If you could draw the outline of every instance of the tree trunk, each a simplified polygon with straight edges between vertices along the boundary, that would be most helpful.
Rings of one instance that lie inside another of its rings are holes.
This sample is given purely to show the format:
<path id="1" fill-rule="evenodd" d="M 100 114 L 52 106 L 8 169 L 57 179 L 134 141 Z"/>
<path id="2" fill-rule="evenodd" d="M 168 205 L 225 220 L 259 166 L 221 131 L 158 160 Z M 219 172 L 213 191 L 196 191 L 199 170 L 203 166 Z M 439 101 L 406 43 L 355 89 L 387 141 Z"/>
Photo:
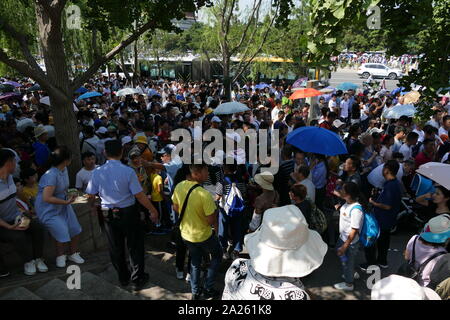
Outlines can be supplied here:
<path id="1" fill-rule="evenodd" d="M 134 65 L 133 82 L 133 87 L 135 87 L 137 86 L 138 72 L 139 65 L 138 64 L 138 40 L 136 40 L 134 44 Z"/>
<path id="2" fill-rule="evenodd" d="M 61 12 L 63 8 L 51 7 L 53 8 L 45 7 L 36 2 L 36 14 L 42 51 L 45 63 L 48 80 L 56 89 L 48 91 L 50 97 L 51 107 L 54 118 L 56 138 L 58 145 L 64 145 L 71 149 L 73 153 L 72 163 L 69 168 L 69 173 L 71 185 L 74 185 L 76 173 L 81 167 L 81 161 L 77 123 L 73 109 L 72 97 L 66 57 L 63 42 L 61 23 Z"/>
<path id="3" fill-rule="evenodd" d="M 229 57 L 225 57 L 223 60 L 223 77 L 224 93 L 226 97 L 230 102 L 231 100 L 231 87 L 230 68 L 230 61 Z"/>

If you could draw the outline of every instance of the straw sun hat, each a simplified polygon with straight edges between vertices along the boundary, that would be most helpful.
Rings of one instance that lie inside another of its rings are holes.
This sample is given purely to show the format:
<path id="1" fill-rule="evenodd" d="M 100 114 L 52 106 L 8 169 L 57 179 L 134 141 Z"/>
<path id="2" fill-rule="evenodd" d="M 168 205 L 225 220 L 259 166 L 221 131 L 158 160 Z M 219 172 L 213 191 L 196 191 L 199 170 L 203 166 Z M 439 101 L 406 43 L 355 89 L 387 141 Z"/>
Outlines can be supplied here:
<path id="1" fill-rule="evenodd" d="M 264 189 L 273 191 L 274 190 L 273 183 L 274 181 L 274 177 L 272 173 L 268 172 L 261 172 L 263 173 L 257 174 L 255 175 L 254 179 L 256 183 Z"/>

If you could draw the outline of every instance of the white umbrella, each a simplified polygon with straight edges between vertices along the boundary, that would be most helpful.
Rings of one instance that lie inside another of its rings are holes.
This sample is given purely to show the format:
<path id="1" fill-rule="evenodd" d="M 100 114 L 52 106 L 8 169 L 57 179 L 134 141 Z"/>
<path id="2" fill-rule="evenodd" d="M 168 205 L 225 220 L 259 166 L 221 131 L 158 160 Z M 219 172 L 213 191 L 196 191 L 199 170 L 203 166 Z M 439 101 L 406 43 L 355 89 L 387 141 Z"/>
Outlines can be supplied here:
<path id="1" fill-rule="evenodd" d="M 214 114 L 231 114 L 243 112 L 250 110 L 246 105 L 238 102 L 228 102 L 220 105 L 214 110 Z"/>
<path id="2" fill-rule="evenodd" d="M 50 106 L 50 101 L 49 96 L 46 96 L 40 99 L 40 103 L 45 104 L 49 106 Z"/>
<path id="3" fill-rule="evenodd" d="M 335 91 L 335 89 L 331 88 L 322 88 L 324 89 L 320 89 L 319 91 L 326 94 L 331 93 Z"/>
<path id="4" fill-rule="evenodd" d="M 368 176 L 368 181 L 373 187 L 381 189 L 386 181 L 386 180 L 383 175 L 382 171 L 383 171 L 384 164 L 381 164 L 371 171 Z M 401 164 L 398 172 L 396 176 L 400 182 L 404 174 L 402 165 Z"/>
<path id="5" fill-rule="evenodd" d="M 411 104 L 406 104 L 404 105 L 398 105 L 388 109 L 386 113 L 385 118 L 390 119 L 398 119 L 402 116 L 404 116 L 413 117 L 416 112 L 416 108 Z"/>
<path id="6" fill-rule="evenodd" d="M 439 184 L 448 190 L 450 190 L 450 164 L 439 163 L 435 162 L 430 162 L 420 166 L 416 172 L 426 177 Z"/>
<path id="7" fill-rule="evenodd" d="M 50 100 L 49 96 L 46 96 L 42 98 L 41 97 L 40 102 L 41 104 L 45 104 L 49 106 L 51 106 L 50 101 Z M 79 110 L 76 106 L 74 102 L 73 105 L 73 110 L 76 112 L 80 111 Z"/>
<path id="8" fill-rule="evenodd" d="M 123 96 L 137 94 L 143 94 L 142 90 L 133 88 L 125 88 L 118 91 L 117 90 L 116 96 Z"/>

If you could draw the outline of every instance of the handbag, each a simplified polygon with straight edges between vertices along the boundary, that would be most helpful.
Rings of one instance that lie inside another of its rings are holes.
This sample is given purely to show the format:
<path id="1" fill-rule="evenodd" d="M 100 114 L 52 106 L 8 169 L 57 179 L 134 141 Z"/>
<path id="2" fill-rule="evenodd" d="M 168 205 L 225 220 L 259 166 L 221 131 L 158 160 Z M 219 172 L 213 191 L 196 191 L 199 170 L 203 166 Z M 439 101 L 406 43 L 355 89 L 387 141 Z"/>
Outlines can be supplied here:
<path id="1" fill-rule="evenodd" d="M 195 184 L 195 185 L 191 187 L 187 194 L 182 207 L 179 218 L 175 224 L 173 230 L 173 237 L 178 240 L 179 240 L 183 239 L 181 237 L 180 225 L 184 216 L 188 201 L 189 197 L 193 190 L 200 186 L 199 184 Z"/>
<path id="2" fill-rule="evenodd" d="M 311 229 L 315 230 L 320 234 L 324 233 L 327 228 L 327 221 L 326 217 L 322 211 L 317 207 L 313 201 L 309 200 L 311 207 L 311 216 L 310 214 L 311 220 Z"/>

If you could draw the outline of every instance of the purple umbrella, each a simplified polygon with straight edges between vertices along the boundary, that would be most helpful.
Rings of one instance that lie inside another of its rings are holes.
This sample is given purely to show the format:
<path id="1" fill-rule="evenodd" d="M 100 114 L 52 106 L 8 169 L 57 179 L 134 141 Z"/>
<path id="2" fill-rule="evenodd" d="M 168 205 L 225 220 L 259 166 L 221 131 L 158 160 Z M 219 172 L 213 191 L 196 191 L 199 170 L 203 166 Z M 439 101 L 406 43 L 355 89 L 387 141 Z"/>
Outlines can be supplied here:
<path id="1" fill-rule="evenodd" d="M 15 87 L 20 87 L 23 85 L 19 83 L 14 81 L 6 81 L 4 82 L 3 83 L 3 84 L 7 84 L 11 85 Z"/>
<path id="2" fill-rule="evenodd" d="M 300 78 L 293 83 L 292 88 L 298 88 L 304 86 L 305 86 L 305 85 L 308 80 L 308 78 L 306 77 L 302 78 Z"/>
<path id="3" fill-rule="evenodd" d="M 17 98 L 21 96 L 21 94 L 15 93 L 7 93 L 7 94 L 0 96 L 0 100 L 8 99 L 13 98 Z"/>

